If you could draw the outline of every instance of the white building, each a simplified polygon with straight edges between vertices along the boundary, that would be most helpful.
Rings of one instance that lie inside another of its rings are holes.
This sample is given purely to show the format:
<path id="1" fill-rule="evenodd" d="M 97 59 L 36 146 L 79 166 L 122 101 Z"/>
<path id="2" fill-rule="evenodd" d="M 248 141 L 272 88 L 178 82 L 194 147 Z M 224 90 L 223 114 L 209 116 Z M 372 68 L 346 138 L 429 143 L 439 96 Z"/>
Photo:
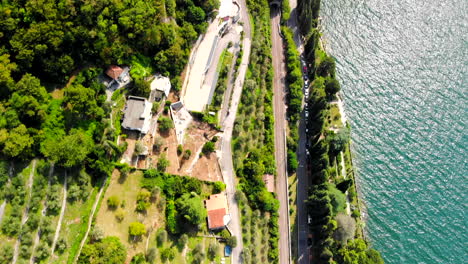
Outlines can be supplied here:
<path id="1" fill-rule="evenodd" d="M 126 102 L 124 111 L 124 115 L 122 125 L 124 129 L 136 131 L 140 132 L 144 134 L 148 133 L 150 127 L 152 112 L 151 114 L 152 108 L 152 103 L 145 98 L 133 96 L 129 96 Z"/>
<path id="2" fill-rule="evenodd" d="M 164 98 L 168 98 L 170 92 L 171 86 L 170 79 L 161 75 L 155 75 L 150 85 L 150 89 L 151 91 L 149 99 L 150 102 L 159 101 L 160 101 Z"/>

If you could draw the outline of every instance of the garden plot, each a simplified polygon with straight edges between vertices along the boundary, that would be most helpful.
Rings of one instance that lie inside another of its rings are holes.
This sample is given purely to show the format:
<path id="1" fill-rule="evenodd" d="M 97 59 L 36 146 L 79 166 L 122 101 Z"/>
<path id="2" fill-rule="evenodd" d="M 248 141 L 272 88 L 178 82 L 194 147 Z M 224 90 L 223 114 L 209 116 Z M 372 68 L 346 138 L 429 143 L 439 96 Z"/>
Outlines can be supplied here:
<path id="1" fill-rule="evenodd" d="M 163 133 L 159 131 L 154 135 L 148 134 L 141 141 L 149 151 L 149 155 L 144 160 L 144 164 L 138 164 L 138 168 L 157 168 L 161 157 L 169 161 L 165 171 L 173 174 L 191 176 L 201 180 L 214 181 L 222 181 L 222 175 L 219 167 L 217 158 L 214 152 L 202 154 L 202 149 L 205 143 L 211 140 L 219 132 L 205 123 L 194 119 L 188 129 L 186 130 L 184 144 L 179 146 L 174 129 L 168 131 Z"/>

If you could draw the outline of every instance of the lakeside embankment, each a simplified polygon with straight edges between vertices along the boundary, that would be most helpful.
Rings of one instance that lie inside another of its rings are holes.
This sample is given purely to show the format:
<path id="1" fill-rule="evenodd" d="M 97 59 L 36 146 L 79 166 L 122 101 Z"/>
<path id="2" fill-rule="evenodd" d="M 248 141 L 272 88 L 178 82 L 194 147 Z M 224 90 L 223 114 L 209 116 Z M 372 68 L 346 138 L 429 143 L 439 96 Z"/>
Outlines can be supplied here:
<path id="1" fill-rule="evenodd" d="M 350 125 L 346 122 L 344 109 L 339 97 L 341 87 L 336 77 L 335 61 L 324 49 L 320 39 L 321 35 L 318 27 L 320 0 L 310 0 L 308 1 L 299 1 L 297 8 L 298 26 L 304 47 L 301 56 L 302 64 L 299 72 L 304 72 L 305 88 L 305 102 L 303 111 L 306 125 L 306 138 L 307 154 L 306 170 L 309 187 L 307 205 L 309 233 L 312 233 L 311 258 L 318 263 L 328 263 L 333 260 L 339 263 L 354 261 L 361 263 L 384 263 L 378 251 L 372 249 L 363 234 L 364 223 L 361 218 L 361 211 L 358 198 L 354 170 L 352 166 L 352 155 L 350 149 Z M 298 74 L 297 69 L 293 69 L 288 72 L 288 81 L 295 80 Z M 294 89 L 289 88 L 289 99 L 295 99 Z M 286 35 L 293 33 L 288 27 Z M 292 46 L 291 41 L 286 41 L 287 45 Z M 296 101 L 290 100 L 289 107 Z"/>

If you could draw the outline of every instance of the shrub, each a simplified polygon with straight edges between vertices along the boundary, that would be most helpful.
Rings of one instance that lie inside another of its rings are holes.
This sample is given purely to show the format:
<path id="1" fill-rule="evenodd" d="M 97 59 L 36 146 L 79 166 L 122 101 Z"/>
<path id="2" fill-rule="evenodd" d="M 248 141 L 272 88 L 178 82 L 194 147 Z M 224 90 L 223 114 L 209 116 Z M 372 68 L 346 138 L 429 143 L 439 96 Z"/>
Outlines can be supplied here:
<path id="1" fill-rule="evenodd" d="M 214 182 L 213 189 L 213 193 L 219 193 L 225 190 L 226 189 L 226 185 L 223 182 L 217 181 L 218 182 Z"/>
<path id="2" fill-rule="evenodd" d="M 62 253 L 68 248 L 66 240 L 64 238 L 60 238 L 57 242 L 56 248 L 58 253 L 59 251 L 60 255 Z"/>
<path id="3" fill-rule="evenodd" d="M 237 240 L 236 236 L 232 236 L 228 238 L 226 242 L 227 245 L 233 248 L 235 248 L 237 245 Z"/>
<path id="4" fill-rule="evenodd" d="M 126 214 L 125 210 L 124 210 L 121 208 L 120 208 L 115 212 L 115 216 L 116 218 L 119 222 L 123 221 L 123 218 L 124 220 Z"/>
<path id="5" fill-rule="evenodd" d="M 158 136 L 157 135 L 154 139 L 153 149 L 155 152 L 159 152 L 161 149 L 161 147 L 164 143 L 164 139 L 162 137 Z"/>
<path id="6" fill-rule="evenodd" d="M 210 260 L 214 260 L 215 256 L 216 258 L 217 253 L 219 250 L 219 244 L 215 242 L 213 243 L 211 243 L 208 248 L 208 257 Z"/>
<path id="7" fill-rule="evenodd" d="M 166 117 L 160 117 L 158 121 L 159 125 L 159 130 L 162 132 L 166 132 L 170 129 L 174 127 L 173 123 L 171 119 Z"/>
<path id="8" fill-rule="evenodd" d="M 179 144 L 177 147 L 177 154 L 180 156 L 182 154 L 183 150 L 183 146 Z"/>
<path id="9" fill-rule="evenodd" d="M 104 232 L 98 226 L 94 226 L 90 234 L 91 241 L 95 242 L 98 241 L 102 240 L 104 237 Z"/>
<path id="10" fill-rule="evenodd" d="M 130 236 L 132 236 L 137 237 L 146 234 L 146 228 L 144 224 L 138 222 L 134 222 L 129 225 L 129 231 L 128 231 Z"/>
<path id="11" fill-rule="evenodd" d="M 161 251 L 161 257 L 164 262 L 168 260 L 171 261 L 175 258 L 176 253 L 175 248 L 167 248 Z"/>
<path id="12" fill-rule="evenodd" d="M 298 166 L 298 163 L 296 155 L 297 154 L 290 150 L 287 151 L 288 167 L 288 172 L 292 173 L 295 172 Z"/>
<path id="13" fill-rule="evenodd" d="M 179 238 L 178 243 L 180 247 L 184 247 L 188 243 L 189 239 L 187 234 L 184 234 Z"/>
<path id="14" fill-rule="evenodd" d="M 360 216 L 360 211 L 356 209 L 357 210 L 353 210 L 351 216 L 354 218 L 359 218 Z"/>
<path id="15" fill-rule="evenodd" d="M 113 209 L 117 208 L 120 204 L 120 199 L 116 196 L 110 196 L 107 201 L 107 203 L 108 207 Z"/>
<path id="16" fill-rule="evenodd" d="M 164 153 L 159 157 L 157 165 L 157 169 L 162 172 L 166 171 L 167 168 L 170 164 L 169 160 L 166 157 L 165 153 Z"/>
<path id="17" fill-rule="evenodd" d="M 183 157 L 185 160 L 188 160 L 190 157 L 192 153 L 191 154 L 191 150 L 187 149 L 188 150 L 185 150 Z"/>
<path id="18" fill-rule="evenodd" d="M 209 141 L 205 143 L 202 149 L 202 152 L 206 155 L 211 154 L 209 153 L 214 152 L 215 148 L 215 144 L 213 142 Z"/>
<path id="19" fill-rule="evenodd" d="M 146 255 L 146 260 L 149 264 L 153 264 L 155 262 L 157 255 L 157 249 L 153 247 L 149 249 Z"/>
<path id="20" fill-rule="evenodd" d="M 167 235 L 168 235 L 166 230 L 160 230 L 157 235 L 157 243 L 158 247 L 162 247 L 167 240 Z"/>
<path id="21" fill-rule="evenodd" d="M 226 240 L 231 237 L 231 235 L 228 230 L 224 229 L 220 232 L 220 233 L 219 235 L 224 239 Z"/>

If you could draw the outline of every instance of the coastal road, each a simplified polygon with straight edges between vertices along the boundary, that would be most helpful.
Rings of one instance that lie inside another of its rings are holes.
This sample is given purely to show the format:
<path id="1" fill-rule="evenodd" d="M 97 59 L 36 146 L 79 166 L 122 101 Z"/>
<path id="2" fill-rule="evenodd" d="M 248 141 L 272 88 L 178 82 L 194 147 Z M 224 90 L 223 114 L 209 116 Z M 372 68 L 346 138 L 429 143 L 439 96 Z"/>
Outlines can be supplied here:
<path id="1" fill-rule="evenodd" d="M 251 32 L 249 18 L 246 5 L 245 0 L 240 0 L 239 2 L 241 10 L 241 20 L 244 24 L 244 32 L 243 47 L 244 51 L 239 68 L 238 73 L 233 89 L 231 100 L 231 104 L 229 109 L 229 113 L 222 124 L 222 127 L 224 131 L 221 142 L 220 149 L 218 152 L 220 164 L 225 184 L 231 217 L 231 221 L 228 226 L 229 229 L 233 236 L 237 236 L 238 245 L 233 250 L 231 256 L 231 263 L 235 264 L 242 263 L 241 253 L 243 248 L 242 234 L 238 204 L 235 198 L 236 184 L 236 180 L 233 165 L 231 147 L 231 141 L 233 128 L 237 110 L 241 95 L 244 81 L 249 61 L 251 42 Z"/>
<path id="2" fill-rule="evenodd" d="M 304 114 L 302 112 L 299 127 L 299 139 L 297 153 L 297 157 L 299 165 L 296 172 L 297 178 L 297 200 L 296 198 L 297 216 L 296 222 L 297 230 L 297 242 L 297 264 L 306 264 L 311 263 L 309 260 L 309 251 L 307 242 L 309 230 L 308 223 L 308 217 L 306 201 L 309 184 L 307 174 L 307 161 L 306 150 L 307 136 L 305 132 L 305 127 L 306 127 Z M 289 4 L 291 9 L 291 14 L 287 24 L 294 34 L 294 40 L 299 53 L 303 53 L 303 45 L 299 32 L 297 16 L 297 0 L 289 0 Z"/>
<path id="3" fill-rule="evenodd" d="M 277 173 L 276 178 L 276 192 L 280 203 L 279 214 L 279 264 L 290 264 L 290 229 L 289 225 L 288 194 L 288 190 L 286 160 L 286 140 L 285 136 L 286 130 L 286 122 L 285 88 L 286 70 L 283 62 L 284 60 L 283 41 L 280 35 L 279 29 L 280 21 L 280 9 L 272 7 L 271 12 L 272 42 L 273 64 L 274 73 L 273 86 L 274 93 L 273 100 L 273 106 L 275 122 L 274 136 L 275 142 L 275 157 Z"/>

